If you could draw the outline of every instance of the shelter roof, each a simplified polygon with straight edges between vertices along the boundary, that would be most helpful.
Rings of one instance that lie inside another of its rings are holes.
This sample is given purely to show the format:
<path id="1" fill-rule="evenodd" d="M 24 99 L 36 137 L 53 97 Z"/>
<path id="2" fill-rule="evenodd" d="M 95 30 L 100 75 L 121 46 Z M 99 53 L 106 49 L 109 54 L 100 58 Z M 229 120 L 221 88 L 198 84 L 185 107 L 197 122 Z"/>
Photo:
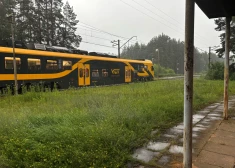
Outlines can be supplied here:
<path id="1" fill-rule="evenodd" d="M 215 18 L 222 17 L 235 16 L 235 0 L 195 0 L 195 1 L 197 4 L 206 15 L 209 18 Z"/>

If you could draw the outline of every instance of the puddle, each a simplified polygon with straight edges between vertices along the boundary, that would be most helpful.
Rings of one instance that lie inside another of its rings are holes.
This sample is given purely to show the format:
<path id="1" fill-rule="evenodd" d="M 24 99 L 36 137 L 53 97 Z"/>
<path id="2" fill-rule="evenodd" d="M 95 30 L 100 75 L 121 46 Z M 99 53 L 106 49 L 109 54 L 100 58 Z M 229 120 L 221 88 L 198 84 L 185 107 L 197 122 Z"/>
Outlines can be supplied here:
<path id="1" fill-rule="evenodd" d="M 208 116 L 221 117 L 222 116 L 222 112 L 221 114 L 217 113 L 212 113 L 208 114 Z"/>
<path id="2" fill-rule="evenodd" d="M 163 137 L 175 139 L 178 137 L 176 135 L 164 134 Z"/>
<path id="3" fill-rule="evenodd" d="M 200 123 L 201 124 L 196 124 L 195 127 L 210 128 L 209 127 L 211 126 L 207 124 L 207 125 Z"/>
<path id="4" fill-rule="evenodd" d="M 175 135 L 179 135 L 183 134 L 183 130 L 181 129 L 177 129 L 173 127 L 174 128 L 169 129 L 168 133 L 171 134 Z"/>
<path id="5" fill-rule="evenodd" d="M 183 147 L 181 146 L 174 145 L 170 147 L 169 152 L 173 154 L 182 153 L 183 153 Z"/>
<path id="6" fill-rule="evenodd" d="M 209 121 L 216 120 L 221 120 L 223 118 L 221 117 L 208 116 L 207 119 L 211 120 Z"/>
<path id="7" fill-rule="evenodd" d="M 193 124 L 194 124 L 198 122 L 206 116 L 204 115 L 196 114 L 194 115 L 193 116 Z"/>
<path id="8" fill-rule="evenodd" d="M 167 165 L 170 161 L 170 156 L 163 156 L 158 160 L 158 164 L 163 166 Z"/>
<path id="9" fill-rule="evenodd" d="M 203 111 L 199 111 L 196 113 L 207 114 L 211 112 L 207 110 L 201 110 Z"/>
<path id="10" fill-rule="evenodd" d="M 184 125 L 182 124 L 180 124 L 175 126 L 171 129 L 182 129 L 180 130 L 184 129 Z"/>
<path id="11" fill-rule="evenodd" d="M 170 145 L 170 143 L 156 142 L 150 142 L 147 147 L 147 149 L 150 149 L 156 151 L 160 151 L 164 149 Z"/>
<path id="12" fill-rule="evenodd" d="M 151 160 L 156 156 L 159 155 L 159 152 L 153 152 L 148 150 L 144 148 L 140 148 L 139 150 L 138 148 L 132 156 L 134 159 L 140 160 L 146 163 L 147 163 Z"/>
<path id="13" fill-rule="evenodd" d="M 218 105 L 213 104 L 213 105 L 208 106 L 207 109 L 213 109 L 217 107 Z"/>

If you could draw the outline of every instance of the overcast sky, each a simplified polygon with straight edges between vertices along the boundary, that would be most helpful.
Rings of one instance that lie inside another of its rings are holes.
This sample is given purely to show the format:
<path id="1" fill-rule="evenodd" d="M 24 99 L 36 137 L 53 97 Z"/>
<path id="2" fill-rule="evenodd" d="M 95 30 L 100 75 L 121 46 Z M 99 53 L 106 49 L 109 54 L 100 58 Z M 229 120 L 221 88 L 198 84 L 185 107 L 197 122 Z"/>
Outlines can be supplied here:
<path id="1" fill-rule="evenodd" d="M 120 37 L 130 38 L 133 36 L 137 36 L 138 42 L 147 44 L 153 37 L 163 33 L 173 38 L 184 41 L 185 5 L 185 0 L 67 0 L 74 9 L 74 11 L 77 15 L 77 19 L 81 22 L 78 25 L 78 32 L 82 37 L 84 42 L 80 45 L 79 49 L 91 51 L 95 51 L 108 53 L 111 52 L 117 54 L 117 49 L 107 47 L 84 43 L 85 42 L 108 46 L 112 46 L 110 41 L 120 39 L 122 44 L 128 40 L 124 39 Z M 208 19 L 196 4 L 195 15 L 195 46 L 203 50 L 208 51 L 208 46 L 215 46 L 220 44 L 219 34 L 221 33 L 214 30 L 215 26 L 213 19 Z M 90 25 L 100 30 L 116 35 L 121 36 L 117 37 L 104 33 L 98 32 L 91 28 Z M 135 42 L 136 38 L 133 38 L 132 44 Z"/>

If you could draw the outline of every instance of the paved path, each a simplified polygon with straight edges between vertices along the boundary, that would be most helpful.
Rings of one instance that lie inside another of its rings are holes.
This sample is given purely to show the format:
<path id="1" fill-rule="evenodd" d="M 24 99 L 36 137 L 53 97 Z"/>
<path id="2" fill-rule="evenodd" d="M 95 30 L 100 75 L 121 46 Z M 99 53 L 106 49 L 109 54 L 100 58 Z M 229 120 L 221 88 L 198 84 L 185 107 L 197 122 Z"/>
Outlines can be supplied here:
<path id="1" fill-rule="evenodd" d="M 235 101 L 235 97 L 231 97 L 229 101 L 229 107 L 231 116 L 227 122 L 222 119 L 223 106 L 223 102 L 213 104 L 209 106 L 202 110 L 196 112 L 193 116 L 193 168 L 235 168 Z M 129 167 L 142 168 L 169 167 L 178 168 L 182 168 L 183 152 L 183 123 L 180 124 L 166 131 L 166 133 L 157 138 L 141 148 L 137 149 L 133 155 L 136 160 L 139 160 L 140 164 Z M 151 134 L 157 134 L 158 130 L 154 130 Z"/>
<path id="2" fill-rule="evenodd" d="M 202 147 L 198 154 L 194 157 L 194 161 L 193 166 L 194 168 L 198 167 L 199 168 L 231 168 L 235 167 L 235 119 L 230 119 L 226 121 L 221 121 L 219 124 L 210 136 L 206 141 L 205 145 Z"/>

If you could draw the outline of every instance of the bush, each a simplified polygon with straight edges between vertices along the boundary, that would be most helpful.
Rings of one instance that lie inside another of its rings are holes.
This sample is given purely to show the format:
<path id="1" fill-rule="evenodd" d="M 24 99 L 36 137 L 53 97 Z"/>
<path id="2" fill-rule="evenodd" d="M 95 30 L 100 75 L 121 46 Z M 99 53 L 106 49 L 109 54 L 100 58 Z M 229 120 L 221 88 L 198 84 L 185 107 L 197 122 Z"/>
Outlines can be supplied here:
<path id="1" fill-rule="evenodd" d="M 224 64 L 221 62 L 214 62 L 216 63 L 212 63 L 210 68 L 207 73 L 205 77 L 206 79 L 215 80 L 223 80 L 224 78 Z"/>
<path id="2" fill-rule="evenodd" d="M 173 69 L 163 67 L 157 64 L 154 64 L 154 72 L 155 76 L 166 76 L 175 75 L 175 73 Z"/>
<path id="3" fill-rule="evenodd" d="M 212 64 L 211 65 L 211 66 L 206 75 L 205 78 L 211 80 L 223 80 L 224 78 L 224 63 L 222 62 L 216 62 Z M 229 68 L 229 76 L 230 80 L 235 80 L 235 66 L 234 66 L 235 64 L 234 63 L 230 65 Z"/>

